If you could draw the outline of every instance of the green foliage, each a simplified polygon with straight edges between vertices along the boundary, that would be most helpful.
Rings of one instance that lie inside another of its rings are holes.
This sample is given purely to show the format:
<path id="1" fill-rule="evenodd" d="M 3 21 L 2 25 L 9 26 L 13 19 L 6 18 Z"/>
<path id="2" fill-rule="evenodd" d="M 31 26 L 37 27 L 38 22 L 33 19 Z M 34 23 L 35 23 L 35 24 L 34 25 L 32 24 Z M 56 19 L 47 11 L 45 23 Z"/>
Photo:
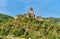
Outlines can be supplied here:
<path id="1" fill-rule="evenodd" d="M 56 21 L 57 17 L 56 19 L 50 18 L 49 17 L 50 21 L 51 22 L 43 21 L 39 21 L 34 18 L 30 17 L 32 18 L 22 17 L 23 18 L 19 17 L 16 19 L 15 19 L 12 17 L 7 15 L 1 14 L 0 15 L 0 36 L 5 36 L 5 37 L 11 34 L 15 36 L 16 37 L 23 37 L 21 38 L 25 37 L 26 39 L 30 38 L 35 39 L 48 39 L 46 38 L 51 39 L 60 39 L 60 26 L 58 24 L 57 26 L 55 22 L 52 21 Z"/>
<path id="2" fill-rule="evenodd" d="M 13 35 L 18 36 L 23 35 L 25 31 L 25 30 L 21 28 L 22 29 L 15 30 L 13 31 Z"/>

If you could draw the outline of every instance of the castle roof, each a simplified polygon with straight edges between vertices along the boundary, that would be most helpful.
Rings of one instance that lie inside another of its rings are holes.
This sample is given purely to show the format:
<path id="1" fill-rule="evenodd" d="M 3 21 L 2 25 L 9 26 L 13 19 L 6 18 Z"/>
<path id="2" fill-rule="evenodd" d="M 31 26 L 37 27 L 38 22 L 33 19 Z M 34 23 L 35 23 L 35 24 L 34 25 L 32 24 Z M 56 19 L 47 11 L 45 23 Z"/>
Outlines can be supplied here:
<path id="1" fill-rule="evenodd" d="M 33 8 L 31 6 L 30 11 L 33 11 Z"/>

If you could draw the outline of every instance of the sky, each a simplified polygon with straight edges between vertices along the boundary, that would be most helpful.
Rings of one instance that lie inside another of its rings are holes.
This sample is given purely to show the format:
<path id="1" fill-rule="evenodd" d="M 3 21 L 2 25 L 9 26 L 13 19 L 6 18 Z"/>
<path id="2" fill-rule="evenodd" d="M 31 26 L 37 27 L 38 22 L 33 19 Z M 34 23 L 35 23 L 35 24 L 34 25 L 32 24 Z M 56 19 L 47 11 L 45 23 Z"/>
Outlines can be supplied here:
<path id="1" fill-rule="evenodd" d="M 28 13 L 30 7 L 32 7 L 34 9 L 34 13 L 36 16 L 49 17 L 58 17 L 56 18 L 60 17 L 60 0 L 0 0 L 0 13 L 2 14 L 6 14 L 12 16 L 16 16 L 18 14 L 24 14 Z"/>

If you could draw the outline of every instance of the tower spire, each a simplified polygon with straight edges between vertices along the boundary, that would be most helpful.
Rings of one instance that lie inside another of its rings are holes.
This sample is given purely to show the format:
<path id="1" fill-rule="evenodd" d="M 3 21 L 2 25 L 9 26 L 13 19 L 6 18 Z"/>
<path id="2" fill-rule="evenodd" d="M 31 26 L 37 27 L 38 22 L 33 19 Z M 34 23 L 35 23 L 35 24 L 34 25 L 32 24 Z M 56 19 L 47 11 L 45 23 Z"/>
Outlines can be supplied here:
<path id="1" fill-rule="evenodd" d="M 32 6 L 29 11 L 29 17 L 35 17 L 34 12 Z"/>
<path id="2" fill-rule="evenodd" d="M 29 11 L 30 15 L 31 14 L 35 13 L 33 12 L 33 8 L 31 7 Z"/>

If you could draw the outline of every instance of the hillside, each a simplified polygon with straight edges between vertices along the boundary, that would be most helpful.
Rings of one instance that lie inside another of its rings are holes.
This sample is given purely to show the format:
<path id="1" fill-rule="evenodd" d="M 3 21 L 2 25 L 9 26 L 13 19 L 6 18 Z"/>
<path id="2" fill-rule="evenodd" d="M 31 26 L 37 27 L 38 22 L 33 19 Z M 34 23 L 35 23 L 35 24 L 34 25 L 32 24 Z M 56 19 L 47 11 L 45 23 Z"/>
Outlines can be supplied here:
<path id="1" fill-rule="evenodd" d="M 12 18 L 14 17 L 10 16 L 4 14 L 0 14 L 0 22 L 4 22 L 5 21 L 6 22 L 10 19 L 14 19 Z"/>
<path id="2" fill-rule="evenodd" d="M 57 23 L 55 22 L 60 22 L 60 18 L 48 17 L 50 18 L 45 18 L 47 19 L 51 20 L 49 21 L 52 22 Z"/>
<path id="3" fill-rule="evenodd" d="M 34 19 L 36 18 L 30 17 L 29 18 L 24 16 L 25 17 L 18 16 L 18 14 L 16 19 L 15 19 L 12 17 L 7 15 L 1 14 L 0 15 L 0 21 L 1 19 L 0 24 L 0 38 L 3 39 L 7 39 L 20 38 L 29 39 L 27 38 L 38 39 L 60 39 L 60 26 L 55 24 L 54 23 L 43 20 L 44 21 L 39 20 L 41 21 Z"/>
<path id="4" fill-rule="evenodd" d="M 11 22 L 14 18 L 11 16 L 6 15 L 4 14 L 0 14 L 0 26 L 5 24 L 10 20 Z"/>

